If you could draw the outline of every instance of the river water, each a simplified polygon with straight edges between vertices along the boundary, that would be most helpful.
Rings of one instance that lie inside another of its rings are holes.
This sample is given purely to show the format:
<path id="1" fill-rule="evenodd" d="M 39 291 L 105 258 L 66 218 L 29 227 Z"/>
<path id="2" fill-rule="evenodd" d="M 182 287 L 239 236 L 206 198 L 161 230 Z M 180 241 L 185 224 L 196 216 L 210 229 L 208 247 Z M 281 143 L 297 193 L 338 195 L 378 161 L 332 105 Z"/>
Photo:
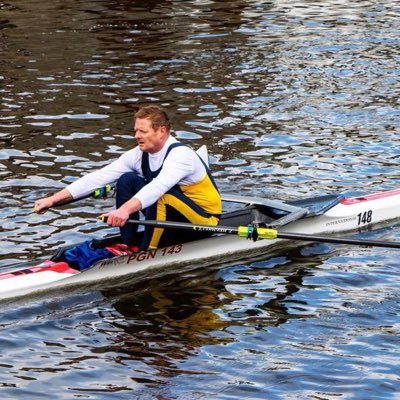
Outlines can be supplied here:
<path id="1" fill-rule="evenodd" d="M 115 1 L 7 0 L 0 3 L 0 267 L 51 255 L 58 246 L 83 240 L 103 229 L 95 217 L 114 206 L 112 200 L 84 201 L 40 215 L 31 213 L 34 200 L 101 166 L 133 146 L 133 113 L 140 104 L 160 104 L 170 112 L 176 137 L 195 147 L 207 144 L 216 181 L 223 192 L 288 200 L 302 197 L 341 192 L 379 191 L 398 187 L 400 62 L 400 7 L 397 1 L 304 1 L 205 0 Z M 399 335 L 400 289 L 398 250 L 305 244 L 293 248 L 281 248 L 257 260 L 245 260 L 241 264 L 212 265 L 106 291 L 88 287 L 83 291 L 3 306 L 0 315 L 0 396 L 5 399 L 40 398 L 69 399 L 400 399 Z M 400 240 L 396 225 L 368 233 L 372 239 Z"/>

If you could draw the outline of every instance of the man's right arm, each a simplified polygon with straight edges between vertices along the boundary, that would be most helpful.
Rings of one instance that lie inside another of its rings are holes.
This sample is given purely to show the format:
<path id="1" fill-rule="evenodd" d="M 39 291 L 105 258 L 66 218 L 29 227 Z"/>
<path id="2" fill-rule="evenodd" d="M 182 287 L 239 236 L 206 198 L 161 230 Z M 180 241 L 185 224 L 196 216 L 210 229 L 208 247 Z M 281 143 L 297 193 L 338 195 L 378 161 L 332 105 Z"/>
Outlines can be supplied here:
<path id="1" fill-rule="evenodd" d="M 42 212 L 54 206 L 68 203 L 72 200 L 87 196 L 95 190 L 117 180 L 122 173 L 132 170 L 136 170 L 138 165 L 140 165 L 138 158 L 138 152 L 136 148 L 125 153 L 112 163 L 98 170 L 85 175 L 58 192 L 48 197 L 37 200 L 34 204 L 34 210 L 37 212 Z"/>
<path id="2" fill-rule="evenodd" d="M 39 213 L 43 212 L 52 207 L 60 204 L 64 204 L 69 202 L 69 201 L 73 200 L 73 198 L 69 191 L 66 189 L 62 189 L 62 190 L 48 197 L 43 198 L 36 201 L 35 200 L 34 207 L 34 211 Z"/>

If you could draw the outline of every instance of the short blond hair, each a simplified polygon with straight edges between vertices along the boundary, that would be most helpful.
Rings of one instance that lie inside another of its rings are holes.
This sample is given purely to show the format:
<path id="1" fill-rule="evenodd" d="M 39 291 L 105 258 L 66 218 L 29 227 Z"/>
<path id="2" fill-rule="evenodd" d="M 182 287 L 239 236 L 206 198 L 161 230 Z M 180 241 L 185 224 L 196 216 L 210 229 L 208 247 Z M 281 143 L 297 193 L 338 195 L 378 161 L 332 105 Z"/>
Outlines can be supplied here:
<path id="1" fill-rule="evenodd" d="M 171 128 L 170 120 L 166 112 L 161 108 L 157 106 L 154 105 L 144 106 L 140 108 L 135 114 L 135 119 L 150 119 L 153 129 L 157 129 L 163 126 L 165 126 L 169 132 Z"/>

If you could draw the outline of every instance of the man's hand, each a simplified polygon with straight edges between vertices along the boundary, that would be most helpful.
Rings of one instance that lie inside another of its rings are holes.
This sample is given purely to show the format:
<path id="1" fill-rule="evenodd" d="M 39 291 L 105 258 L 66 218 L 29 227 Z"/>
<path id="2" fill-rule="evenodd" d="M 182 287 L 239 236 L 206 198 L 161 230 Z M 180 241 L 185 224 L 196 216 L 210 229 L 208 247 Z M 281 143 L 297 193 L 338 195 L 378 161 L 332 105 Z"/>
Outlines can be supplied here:
<path id="1" fill-rule="evenodd" d="M 124 226 L 126 222 L 129 218 L 129 213 L 120 208 L 118 209 L 102 215 L 101 214 L 100 218 L 106 218 L 106 221 L 108 225 L 116 227 L 120 227 Z"/>
<path id="2" fill-rule="evenodd" d="M 54 205 L 53 201 L 51 197 L 48 197 L 40 199 L 34 202 L 34 212 L 38 213 L 42 213 L 46 211 L 46 210 L 50 208 Z"/>
<path id="3" fill-rule="evenodd" d="M 133 197 L 133 198 L 124 203 L 121 207 L 116 210 L 110 212 L 102 215 L 101 214 L 100 218 L 106 218 L 107 224 L 111 226 L 120 227 L 124 226 L 128 219 L 129 219 L 130 215 L 137 211 L 141 210 L 141 202 L 137 199 Z"/>
<path id="4" fill-rule="evenodd" d="M 71 201 L 73 200 L 73 198 L 69 191 L 66 189 L 62 189 L 62 190 L 48 197 L 43 198 L 36 201 L 35 200 L 34 207 L 34 212 L 41 213 L 52 207 L 53 207 L 59 204 L 66 204 Z"/>

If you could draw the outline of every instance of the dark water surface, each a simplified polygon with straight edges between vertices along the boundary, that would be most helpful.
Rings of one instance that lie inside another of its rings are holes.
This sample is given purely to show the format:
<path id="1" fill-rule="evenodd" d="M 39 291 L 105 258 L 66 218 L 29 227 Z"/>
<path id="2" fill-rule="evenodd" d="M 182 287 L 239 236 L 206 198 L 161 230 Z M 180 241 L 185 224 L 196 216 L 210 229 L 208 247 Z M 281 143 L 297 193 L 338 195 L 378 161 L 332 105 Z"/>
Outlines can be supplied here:
<path id="1" fill-rule="evenodd" d="M 0 2 L 0 266 L 4 268 L 16 262 L 50 255 L 58 246 L 80 241 L 103 228 L 95 217 L 114 206 L 112 201 L 84 201 L 37 216 L 31 212 L 33 201 L 112 159 L 135 144 L 132 135 L 133 113 L 141 104 L 156 103 L 170 110 L 176 137 L 195 147 L 207 144 L 218 184 L 223 192 L 286 199 L 338 192 L 391 189 L 398 187 L 400 66 L 400 4 L 396 1 L 208 1 L 103 1 L 20 0 Z M 1 307 L 0 397 L 4 399 L 226 399 L 400 399 L 399 336 L 400 332 L 399 255 L 397 250 L 308 244 L 294 249 L 279 249 L 259 260 L 245 260 L 240 265 L 212 266 L 103 292 L 94 289 Z M 397 225 L 367 234 L 374 239 L 400 240 Z"/>

